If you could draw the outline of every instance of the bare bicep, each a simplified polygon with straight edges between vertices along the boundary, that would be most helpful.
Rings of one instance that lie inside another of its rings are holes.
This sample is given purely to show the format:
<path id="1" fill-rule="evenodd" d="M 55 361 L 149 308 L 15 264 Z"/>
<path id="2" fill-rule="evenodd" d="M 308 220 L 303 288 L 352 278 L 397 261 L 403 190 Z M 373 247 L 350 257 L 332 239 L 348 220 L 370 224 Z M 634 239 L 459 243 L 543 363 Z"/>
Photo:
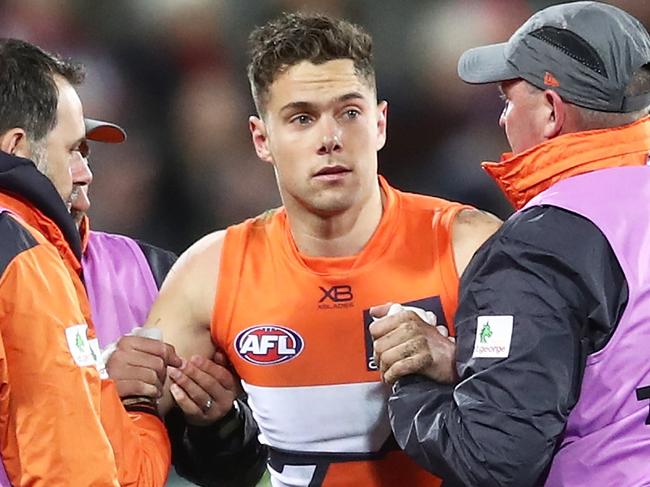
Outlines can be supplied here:
<path id="1" fill-rule="evenodd" d="M 170 271 L 150 312 L 145 326 L 160 328 L 163 334 L 163 340 L 175 347 L 177 353 L 183 358 L 189 359 L 193 355 L 212 356 L 215 350 L 210 333 L 212 311 L 216 290 L 221 240 L 207 237 L 198 242 L 182 255 Z"/>

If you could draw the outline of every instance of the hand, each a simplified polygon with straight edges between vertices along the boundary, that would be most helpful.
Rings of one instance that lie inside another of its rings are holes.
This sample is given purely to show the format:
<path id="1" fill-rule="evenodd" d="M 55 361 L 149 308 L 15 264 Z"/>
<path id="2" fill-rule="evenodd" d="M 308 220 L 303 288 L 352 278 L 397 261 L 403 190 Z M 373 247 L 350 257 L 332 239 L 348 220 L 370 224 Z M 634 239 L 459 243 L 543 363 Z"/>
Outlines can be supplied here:
<path id="1" fill-rule="evenodd" d="M 106 369 L 110 378 L 114 380 L 120 397 L 134 396 L 147 397 L 157 399 L 161 397 L 166 376 L 167 366 L 180 366 L 181 360 L 175 353 L 174 347 L 159 340 L 138 336 L 123 336 L 118 342 L 115 350 L 111 355 L 106 364 Z"/>
<path id="2" fill-rule="evenodd" d="M 213 423 L 226 415 L 233 407 L 234 400 L 242 393 L 239 382 L 227 367 L 227 362 L 222 352 L 216 352 L 212 360 L 198 356 L 193 356 L 189 362 L 184 362 L 180 368 L 170 368 L 169 377 L 173 382 L 170 388 L 171 393 L 176 402 L 184 413 L 188 423 L 197 426 L 203 426 Z"/>
<path id="3" fill-rule="evenodd" d="M 454 339 L 449 337 L 445 327 L 428 325 L 415 311 L 402 309 L 394 314 L 388 314 L 391 304 L 384 305 L 371 308 L 369 313 L 377 320 L 369 326 L 370 333 L 373 338 L 375 355 L 384 381 L 391 384 L 401 377 L 416 373 L 424 375 L 438 382 L 452 384 L 458 380 L 455 364 L 455 346 Z"/>

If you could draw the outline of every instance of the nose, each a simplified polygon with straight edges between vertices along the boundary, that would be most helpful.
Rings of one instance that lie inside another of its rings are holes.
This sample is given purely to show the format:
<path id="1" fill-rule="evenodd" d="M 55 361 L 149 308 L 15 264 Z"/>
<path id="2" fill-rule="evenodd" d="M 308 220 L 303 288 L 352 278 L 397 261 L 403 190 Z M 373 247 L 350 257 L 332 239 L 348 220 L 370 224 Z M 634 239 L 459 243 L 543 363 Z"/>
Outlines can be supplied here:
<path id="1" fill-rule="evenodd" d="M 505 128 L 505 126 L 506 118 L 509 107 L 509 102 L 508 104 L 507 100 L 502 111 L 499 117 L 499 122 L 498 120 L 499 125 L 501 128 Z"/>
<path id="2" fill-rule="evenodd" d="M 88 159 L 80 155 L 77 155 L 74 160 L 71 168 L 73 185 L 90 185 L 93 179 L 93 175 L 89 165 Z"/>
<path id="3" fill-rule="evenodd" d="M 324 126 L 323 135 L 320 146 L 317 152 L 320 155 L 328 155 L 342 150 L 342 133 L 340 128 L 336 122 L 325 120 L 323 122 Z"/>

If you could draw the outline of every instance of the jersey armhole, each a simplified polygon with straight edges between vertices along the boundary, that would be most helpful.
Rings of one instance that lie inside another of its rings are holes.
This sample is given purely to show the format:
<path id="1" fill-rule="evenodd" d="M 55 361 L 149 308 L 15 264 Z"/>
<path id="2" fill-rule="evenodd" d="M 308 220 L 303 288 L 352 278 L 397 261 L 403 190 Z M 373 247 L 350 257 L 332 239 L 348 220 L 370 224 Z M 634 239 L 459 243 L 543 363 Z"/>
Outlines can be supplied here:
<path id="1" fill-rule="evenodd" d="M 459 212 L 468 209 L 472 209 L 472 207 L 456 203 L 451 203 L 437 209 L 434 214 L 432 223 L 434 230 L 434 254 L 435 258 L 438 263 L 437 267 L 444 292 L 441 296 L 442 305 L 448 327 L 451 335 L 455 335 L 454 317 L 458 302 L 459 277 L 457 272 L 454 254 L 452 244 L 452 232 L 455 219 Z"/>
<path id="2" fill-rule="evenodd" d="M 210 328 L 211 334 L 219 349 L 226 351 L 230 345 L 229 340 L 233 338 L 230 333 L 230 324 L 238 293 L 244 256 L 246 247 L 247 225 L 243 224 L 227 228 L 221 251 L 216 294 L 214 300 Z"/>

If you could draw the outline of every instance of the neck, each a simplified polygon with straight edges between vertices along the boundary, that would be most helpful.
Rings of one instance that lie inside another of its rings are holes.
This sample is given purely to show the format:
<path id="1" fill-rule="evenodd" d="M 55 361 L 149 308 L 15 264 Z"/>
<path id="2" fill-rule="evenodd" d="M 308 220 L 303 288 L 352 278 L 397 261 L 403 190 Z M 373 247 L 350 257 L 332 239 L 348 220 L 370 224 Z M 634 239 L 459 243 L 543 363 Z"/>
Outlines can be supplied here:
<path id="1" fill-rule="evenodd" d="M 294 208 L 285 205 L 292 236 L 298 249 L 303 255 L 313 257 L 343 257 L 356 255 L 361 252 L 372 236 L 379 225 L 382 215 L 385 196 L 378 183 L 369 197 L 358 205 L 340 213 L 326 216 L 318 215 L 302 207 Z"/>

